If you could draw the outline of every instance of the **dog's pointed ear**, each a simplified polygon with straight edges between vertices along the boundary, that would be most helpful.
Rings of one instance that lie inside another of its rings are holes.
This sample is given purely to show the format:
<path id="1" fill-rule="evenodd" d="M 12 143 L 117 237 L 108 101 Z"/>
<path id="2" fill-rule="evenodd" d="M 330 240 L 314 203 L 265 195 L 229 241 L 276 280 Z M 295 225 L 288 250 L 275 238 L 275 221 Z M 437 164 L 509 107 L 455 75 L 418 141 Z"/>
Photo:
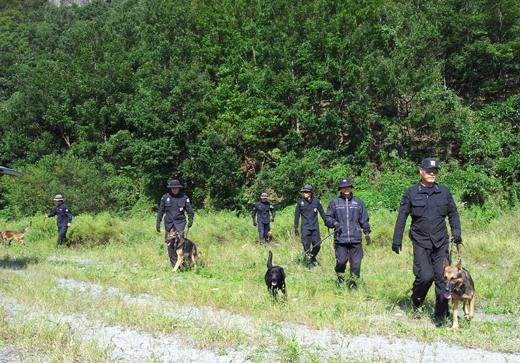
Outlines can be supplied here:
<path id="1" fill-rule="evenodd" d="M 170 234 L 171 233 L 174 231 L 173 226 L 170 230 Z"/>
<path id="2" fill-rule="evenodd" d="M 444 268 L 449 267 L 450 266 L 447 259 L 445 257 L 444 259 L 444 263 L 443 264 Z"/>
<path id="3" fill-rule="evenodd" d="M 459 261 L 456 267 L 457 267 L 457 268 L 460 272 L 462 269 L 462 260 L 459 260 Z"/>

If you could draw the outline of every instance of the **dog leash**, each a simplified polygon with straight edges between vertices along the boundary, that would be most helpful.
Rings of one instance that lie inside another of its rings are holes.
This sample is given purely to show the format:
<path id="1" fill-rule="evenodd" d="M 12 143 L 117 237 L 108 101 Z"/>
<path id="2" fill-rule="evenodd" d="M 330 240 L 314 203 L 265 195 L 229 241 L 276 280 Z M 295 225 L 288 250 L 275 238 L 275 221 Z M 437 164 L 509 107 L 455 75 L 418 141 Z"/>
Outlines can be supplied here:
<path id="1" fill-rule="evenodd" d="M 450 242 L 448 243 L 451 243 L 450 252 L 449 251 L 450 264 L 453 260 L 452 259 L 452 255 L 454 240 L 453 236 L 450 237 Z M 460 245 L 462 245 L 465 249 L 465 247 L 462 242 L 456 244 L 457 246 L 458 259 L 457 264 L 459 260 L 460 261 L 461 258 L 459 257 L 461 256 L 460 249 Z"/>
<path id="2" fill-rule="evenodd" d="M 339 228 L 330 233 L 316 244 L 316 245 L 311 247 L 307 250 L 305 251 L 290 262 L 283 266 L 284 269 L 304 255 L 310 252 L 312 249 L 317 247 L 321 245 L 322 243 L 336 232 L 340 230 L 341 229 L 341 225 Z"/>

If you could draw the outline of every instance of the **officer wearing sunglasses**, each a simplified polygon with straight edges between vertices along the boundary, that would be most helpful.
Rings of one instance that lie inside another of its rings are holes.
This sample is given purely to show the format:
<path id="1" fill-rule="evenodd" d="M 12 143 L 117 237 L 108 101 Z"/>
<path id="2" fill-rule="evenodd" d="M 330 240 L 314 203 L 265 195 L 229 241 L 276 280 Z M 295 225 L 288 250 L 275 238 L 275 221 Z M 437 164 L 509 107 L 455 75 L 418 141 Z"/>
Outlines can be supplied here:
<path id="1" fill-rule="evenodd" d="M 413 244 L 414 259 L 413 272 L 415 276 L 411 297 L 414 308 L 420 308 L 433 282 L 435 282 L 435 293 L 436 297 L 435 312 L 435 318 L 437 322 L 442 322 L 448 314 L 448 302 L 444 297 L 445 285 L 443 279 L 444 268 L 443 263 L 445 258 L 449 260 L 449 238 L 445 218 L 448 217 L 452 235 L 455 243 L 461 243 L 461 229 L 460 220 L 456 205 L 449 189 L 443 185 L 435 183 L 439 169 L 439 163 L 437 159 L 427 158 L 421 162 L 420 170 L 421 181 L 407 189 L 402 198 L 394 231 L 392 250 L 398 255 L 402 248 L 402 240 L 407 218 L 410 214 L 412 219 L 410 229 L 409 236 Z"/>

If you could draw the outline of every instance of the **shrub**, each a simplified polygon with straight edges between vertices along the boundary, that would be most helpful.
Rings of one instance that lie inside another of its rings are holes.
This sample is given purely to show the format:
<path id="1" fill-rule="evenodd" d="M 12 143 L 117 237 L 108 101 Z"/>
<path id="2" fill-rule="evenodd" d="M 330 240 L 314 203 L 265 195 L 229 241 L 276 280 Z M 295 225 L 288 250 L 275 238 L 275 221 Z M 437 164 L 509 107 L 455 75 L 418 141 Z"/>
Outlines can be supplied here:
<path id="1" fill-rule="evenodd" d="M 73 220 L 73 225 L 69 229 L 67 237 L 67 244 L 94 246 L 107 244 L 112 241 L 122 242 L 123 227 L 119 218 L 112 217 L 109 213 L 105 212 L 94 216 L 87 214 L 80 215 Z"/>

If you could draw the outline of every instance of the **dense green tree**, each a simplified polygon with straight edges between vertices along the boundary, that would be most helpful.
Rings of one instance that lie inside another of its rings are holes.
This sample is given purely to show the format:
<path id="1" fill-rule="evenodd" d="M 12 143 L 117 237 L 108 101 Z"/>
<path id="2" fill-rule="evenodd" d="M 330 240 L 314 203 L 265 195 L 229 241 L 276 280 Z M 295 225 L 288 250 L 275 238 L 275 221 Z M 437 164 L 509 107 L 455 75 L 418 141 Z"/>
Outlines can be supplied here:
<path id="1" fill-rule="evenodd" d="M 157 200 L 170 178 L 181 178 L 196 207 L 246 210 L 262 190 L 269 190 L 280 206 L 291 205 L 302 185 L 311 181 L 323 195 L 335 190 L 336 179 L 347 174 L 363 186 L 367 198 L 379 199 L 375 205 L 394 208 L 400 191 L 414 176 L 414 166 L 426 155 L 441 158 L 457 178 L 447 178 L 462 200 L 482 206 L 493 196 L 510 206 L 519 202 L 514 189 L 518 180 L 516 127 L 518 107 L 520 6 L 512 0 L 441 0 L 430 2 L 411 0 L 275 0 L 96 0 L 85 6 L 56 7 L 43 0 L 6 0 L 0 4 L 0 161 L 5 165 L 48 170 L 39 160 L 51 160 L 63 154 L 82 160 L 92 160 L 126 190 L 127 181 L 133 180 L 140 196 Z M 475 186 L 490 182 L 491 192 L 474 194 Z M 129 210 L 120 197 L 113 199 L 113 210 Z"/>

